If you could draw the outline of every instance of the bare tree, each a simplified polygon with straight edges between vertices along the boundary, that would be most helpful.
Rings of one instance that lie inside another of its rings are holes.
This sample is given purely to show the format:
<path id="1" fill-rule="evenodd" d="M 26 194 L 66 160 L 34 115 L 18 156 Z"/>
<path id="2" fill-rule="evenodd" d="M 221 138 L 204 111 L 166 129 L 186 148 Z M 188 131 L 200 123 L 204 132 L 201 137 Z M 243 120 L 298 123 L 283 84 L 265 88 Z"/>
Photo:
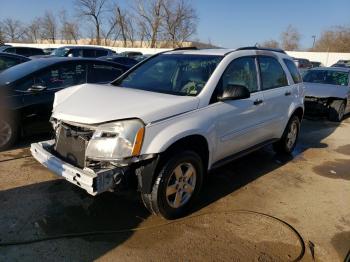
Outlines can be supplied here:
<path id="1" fill-rule="evenodd" d="M 25 35 L 26 41 L 32 43 L 36 43 L 40 40 L 41 34 L 41 20 L 40 18 L 36 18 L 30 22 L 25 31 Z"/>
<path id="2" fill-rule="evenodd" d="M 334 28 L 327 30 L 322 33 L 320 38 L 316 41 L 315 46 L 312 50 L 313 51 L 330 52 L 350 52 L 350 27 L 338 26 L 334 27 Z"/>
<path id="3" fill-rule="evenodd" d="M 83 16 L 87 17 L 93 24 L 95 28 L 95 33 L 96 43 L 99 45 L 101 42 L 101 38 L 102 16 L 105 11 L 106 12 L 105 6 L 106 7 L 107 0 L 75 0 L 75 4 L 78 10 L 78 13 Z"/>
<path id="4" fill-rule="evenodd" d="M 140 43 L 140 47 L 143 47 L 143 44 L 147 36 L 147 28 L 145 24 L 142 20 L 138 20 L 137 23 L 137 33 Z"/>
<path id="5" fill-rule="evenodd" d="M 268 40 L 264 42 L 260 45 L 261 47 L 270 48 L 279 48 L 280 46 L 278 42 L 278 41 L 271 39 L 272 40 Z"/>
<path id="6" fill-rule="evenodd" d="M 136 0 L 135 5 L 135 9 L 141 21 L 144 25 L 146 30 L 146 36 L 148 35 L 150 39 L 150 47 L 155 48 L 156 46 L 163 21 L 164 15 L 164 8 L 163 10 L 165 0 Z"/>
<path id="7" fill-rule="evenodd" d="M 1 23 L 0 24 L 0 45 L 3 45 L 5 42 L 3 31 Z"/>
<path id="8" fill-rule="evenodd" d="M 131 16 L 127 16 L 129 17 L 126 19 L 127 38 L 130 43 L 131 43 L 131 47 L 134 47 L 135 40 L 137 33 L 137 31 L 134 25 L 135 25 L 135 23 Z"/>
<path id="9" fill-rule="evenodd" d="M 3 20 L 2 24 L 3 36 L 5 40 L 12 42 L 17 42 L 22 40 L 25 31 L 22 23 L 18 20 L 17 20 L 10 18 L 6 18 L 8 19 Z"/>
<path id="10" fill-rule="evenodd" d="M 188 38 L 194 35 L 196 31 L 197 21 L 197 16 L 195 11 L 189 3 L 183 0 L 179 0 L 177 1 L 171 1 L 163 2 L 164 14 L 164 29 L 165 39 L 171 42 L 172 47 L 180 47 L 184 41 L 188 40 Z"/>
<path id="11" fill-rule="evenodd" d="M 118 7 L 117 3 L 113 3 L 112 7 L 107 11 L 111 14 L 107 19 L 108 25 L 107 30 L 102 32 L 104 39 L 104 44 L 107 45 L 109 44 L 111 40 L 114 40 L 114 43 L 118 37 L 120 33 L 120 31 L 118 25 L 118 11 L 119 5 Z"/>
<path id="12" fill-rule="evenodd" d="M 41 25 L 42 29 L 41 34 L 42 39 L 45 39 L 49 41 L 54 44 L 56 41 L 58 31 L 58 27 L 57 23 L 56 18 L 52 12 L 46 11 L 44 15 L 41 19 Z"/>
<path id="13" fill-rule="evenodd" d="M 71 20 L 68 18 L 66 10 L 62 10 L 60 15 L 61 23 L 61 27 L 60 31 L 62 40 L 64 40 L 67 42 L 65 43 L 71 44 L 73 41 L 76 45 L 78 42 L 78 38 L 79 40 L 80 34 L 79 26 L 77 22 L 78 21 Z"/>
<path id="14" fill-rule="evenodd" d="M 299 49 L 300 41 L 301 36 L 297 29 L 291 25 L 289 25 L 285 31 L 281 33 L 281 43 L 282 47 L 284 50 L 293 51 Z"/>

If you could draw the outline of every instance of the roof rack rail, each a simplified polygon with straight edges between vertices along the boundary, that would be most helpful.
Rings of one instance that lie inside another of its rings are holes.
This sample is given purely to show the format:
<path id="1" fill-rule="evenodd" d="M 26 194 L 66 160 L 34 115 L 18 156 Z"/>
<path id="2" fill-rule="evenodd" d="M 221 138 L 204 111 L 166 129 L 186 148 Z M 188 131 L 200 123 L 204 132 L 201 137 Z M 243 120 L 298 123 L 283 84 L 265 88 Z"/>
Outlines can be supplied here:
<path id="1" fill-rule="evenodd" d="M 198 48 L 196 47 L 178 47 L 180 48 L 176 48 L 170 51 L 188 50 L 198 50 Z"/>
<path id="2" fill-rule="evenodd" d="M 277 52 L 285 54 L 287 53 L 282 49 L 276 48 L 267 48 L 254 46 L 250 46 L 248 47 L 242 47 L 235 50 L 235 51 L 246 50 L 261 50 L 270 51 Z"/>

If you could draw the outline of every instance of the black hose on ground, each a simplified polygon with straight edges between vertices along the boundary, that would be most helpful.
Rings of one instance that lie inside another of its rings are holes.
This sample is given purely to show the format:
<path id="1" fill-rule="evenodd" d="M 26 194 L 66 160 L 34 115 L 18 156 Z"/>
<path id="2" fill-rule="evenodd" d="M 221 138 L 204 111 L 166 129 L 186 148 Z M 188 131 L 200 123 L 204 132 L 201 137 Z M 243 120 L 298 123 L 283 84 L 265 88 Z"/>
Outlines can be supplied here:
<path id="1" fill-rule="evenodd" d="M 17 157 L 8 159 L 0 160 L 0 163 L 12 161 L 22 159 L 33 157 L 30 155 L 24 155 L 26 156 Z"/>
<path id="2" fill-rule="evenodd" d="M 260 215 L 277 221 L 283 225 L 289 228 L 297 237 L 300 243 L 301 249 L 298 257 L 291 261 L 300 261 L 303 257 L 305 253 L 305 243 L 300 233 L 291 225 L 285 221 L 274 216 L 259 212 L 247 210 L 231 210 L 227 211 L 207 212 L 194 215 L 175 220 L 167 221 L 163 223 L 155 225 L 143 227 L 131 228 L 124 229 L 118 230 L 94 231 L 89 232 L 73 233 L 56 235 L 33 239 L 14 241 L 4 242 L 0 242 L 0 247 L 11 246 L 32 244 L 34 243 L 53 240 L 68 238 L 75 238 L 93 236 L 110 235 L 123 233 L 140 231 L 149 230 L 161 227 L 180 223 L 184 221 L 203 216 L 207 215 L 220 214 L 245 213 L 250 214 Z"/>

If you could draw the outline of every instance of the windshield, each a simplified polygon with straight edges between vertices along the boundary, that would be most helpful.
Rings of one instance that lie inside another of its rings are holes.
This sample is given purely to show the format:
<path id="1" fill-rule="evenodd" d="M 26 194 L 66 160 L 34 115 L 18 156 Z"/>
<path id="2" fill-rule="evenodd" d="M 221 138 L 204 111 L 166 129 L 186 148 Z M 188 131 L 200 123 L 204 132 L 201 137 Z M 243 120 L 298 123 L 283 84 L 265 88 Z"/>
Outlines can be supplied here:
<path id="1" fill-rule="evenodd" d="M 69 50 L 69 48 L 58 48 L 53 51 L 52 52 L 50 55 L 52 56 L 61 57 L 65 57 L 67 53 Z"/>
<path id="2" fill-rule="evenodd" d="M 145 62 L 122 78 L 112 84 L 122 87 L 130 88 L 163 93 L 188 96 L 195 96 L 199 94 L 222 58 L 221 56 L 197 55 L 187 55 L 161 54 Z"/>
<path id="3" fill-rule="evenodd" d="M 304 75 L 303 80 L 304 82 L 317 83 L 323 84 L 340 85 L 347 86 L 348 84 L 349 73 L 347 72 L 328 70 L 310 70 Z"/>

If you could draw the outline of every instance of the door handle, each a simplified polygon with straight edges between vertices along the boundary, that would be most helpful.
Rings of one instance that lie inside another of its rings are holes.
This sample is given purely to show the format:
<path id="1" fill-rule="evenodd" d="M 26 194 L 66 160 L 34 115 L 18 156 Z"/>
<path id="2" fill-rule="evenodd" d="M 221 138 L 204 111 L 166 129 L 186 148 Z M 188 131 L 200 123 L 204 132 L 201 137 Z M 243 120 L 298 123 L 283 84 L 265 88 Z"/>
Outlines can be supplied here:
<path id="1" fill-rule="evenodd" d="M 263 100 L 259 99 L 258 99 L 254 101 L 254 105 L 258 105 L 263 103 Z"/>
<path id="2" fill-rule="evenodd" d="M 285 96 L 290 96 L 292 94 L 291 91 L 286 91 L 285 94 Z"/>

